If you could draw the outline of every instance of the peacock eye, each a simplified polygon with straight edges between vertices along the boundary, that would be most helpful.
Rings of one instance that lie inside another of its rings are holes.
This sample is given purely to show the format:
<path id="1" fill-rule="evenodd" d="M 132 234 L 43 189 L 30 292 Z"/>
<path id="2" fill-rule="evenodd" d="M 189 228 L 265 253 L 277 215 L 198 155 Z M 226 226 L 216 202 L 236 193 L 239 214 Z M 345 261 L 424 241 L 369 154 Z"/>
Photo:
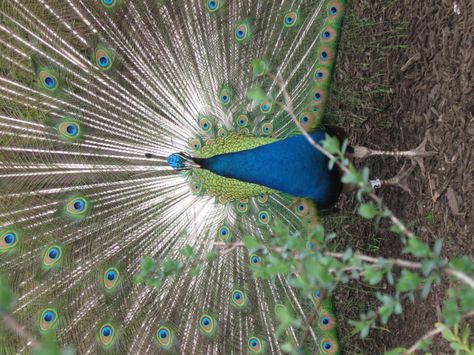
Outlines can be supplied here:
<path id="1" fill-rule="evenodd" d="M 259 262 L 260 260 L 258 256 L 254 256 L 251 258 L 251 262 L 254 264 L 260 263 Z"/>
<path id="2" fill-rule="evenodd" d="M 45 313 L 43 317 L 43 320 L 49 323 L 50 322 L 54 320 L 54 313 L 50 311 L 49 311 L 45 312 Z"/>
<path id="3" fill-rule="evenodd" d="M 325 51 L 322 51 L 320 55 L 321 59 L 323 60 L 327 59 L 328 55 L 329 54 Z"/>
<path id="4" fill-rule="evenodd" d="M 233 296 L 235 300 L 240 300 L 242 296 L 240 292 L 235 292 Z"/>
<path id="5" fill-rule="evenodd" d="M 330 324 L 329 323 L 330 321 L 328 317 L 324 317 L 321 319 L 321 323 L 324 325 Z"/>
<path id="6" fill-rule="evenodd" d="M 107 274 L 107 278 L 109 281 L 113 281 L 116 277 L 116 272 L 114 271 L 109 271 Z"/>
<path id="7" fill-rule="evenodd" d="M 328 39 L 332 36 L 331 35 L 329 31 L 327 31 L 323 32 L 323 35 L 322 35 L 324 39 Z"/>
<path id="8" fill-rule="evenodd" d="M 102 3 L 107 6 L 109 6 L 113 4 L 115 0 L 102 0 Z"/>
<path id="9" fill-rule="evenodd" d="M 257 346 L 258 344 L 257 340 L 253 339 L 250 341 L 250 346 L 253 348 Z"/>
<path id="10" fill-rule="evenodd" d="M 48 254 L 49 258 L 53 260 L 57 258 L 59 256 L 60 252 L 58 248 L 57 247 L 53 247 L 49 250 Z"/>
<path id="11" fill-rule="evenodd" d="M 73 204 L 74 208 L 77 211 L 75 212 L 80 212 L 84 210 L 85 206 L 85 202 L 81 199 L 77 199 Z"/>
<path id="12" fill-rule="evenodd" d="M 287 27 L 294 27 L 297 23 L 298 18 L 298 14 L 295 12 L 290 12 L 286 14 L 284 18 L 284 26 Z"/>
<path id="13" fill-rule="evenodd" d="M 112 334 L 112 330 L 111 327 L 107 326 L 105 326 L 102 330 L 102 334 L 104 337 L 108 337 Z"/>
<path id="14" fill-rule="evenodd" d="M 201 321 L 201 324 L 204 326 L 208 326 L 210 323 L 210 319 L 208 317 L 204 317 Z"/>
<path id="15" fill-rule="evenodd" d="M 333 345 L 329 342 L 324 342 L 323 344 L 323 348 L 326 350 L 330 350 L 332 346 Z"/>
<path id="16" fill-rule="evenodd" d="M 208 5 L 210 9 L 215 9 L 217 7 L 217 3 L 214 1 L 210 1 L 209 0 Z"/>
<path id="17" fill-rule="evenodd" d="M 318 92 L 313 95 L 313 99 L 316 100 L 316 101 L 321 99 L 321 94 Z"/>
<path id="18" fill-rule="evenodd" d="M 100 57 L 98 61 L 100 66 L 102 67 L 106 67 L 108 66 L 110 62 L 108 58 L 104 56 Z"/>
<path id="19" fill-rule="evenodd" d="M 167 336 L 168 338 L 168 332 L 165 330 L 160 330 L 159 334 L 160 338 L 165 339 Z"/>
<path id="20" fill-rule="evenodd" d="M 337 7 L 333 6 L 331 8 L 330 6 L 329 13 L 330 15 L 334 16 L 337 12 Z"/>
<path id="21" fill-rule="evenodd" d="M 49 76 L 44 79 L 44 83 L 46 87 L 52 89 L 50 88 L 54 88 L 55 84 L 55 79 L 53 77 Z"/>
<path id="22" fill-rule="evenodd" d="M 7 245 L 9 245 L 13 244 L 16 240 L 16 236 L 15 234 L 10 232 L 11 233 L 6 233 L 4 236 L 4 240 Z"/>

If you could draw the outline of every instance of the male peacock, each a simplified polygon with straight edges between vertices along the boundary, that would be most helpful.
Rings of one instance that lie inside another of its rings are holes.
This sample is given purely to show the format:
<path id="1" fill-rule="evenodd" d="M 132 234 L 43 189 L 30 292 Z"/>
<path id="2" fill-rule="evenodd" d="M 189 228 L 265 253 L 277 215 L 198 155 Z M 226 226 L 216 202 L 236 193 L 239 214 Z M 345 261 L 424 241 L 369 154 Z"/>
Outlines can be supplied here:
<path id="1" fill-rule="evenodd" d="M 274 336 L 277 325 L 275 311 L 285 306 L 302 315 L 315 308 L 318 312 L 308 336 L 301 337 L 300 330 L 291 328 L 286 333 L 297 345 L 304 345 L 313 353 L 340 353 L 330 301 L 315 290 L 312 298 L 304 298 L 283 279 L 269 281 L 252 279 L 252 265 L 261 263 L 259 255 L 250 255 L 244 248 L 218 248 L 249 233 L 264 241 L 272 236 L 272 224 L 277 218 L 301 233 L 317 224 L 316 206 L 331 206 L 342 190 L 338 171 L 327 169 L 327 160 L 299 134 L 302 126 L 319 143 L 326 134 L 320 128 L 327 100 L 345 6 L 345 0 L 284 0 L 280 1 L 226 0 L 73 0 L 2 0 L 0 12 L 0 265 L 18 298 L 12 315 L 36 336 L 54 332 L 61 344 L 72 344 L 79 353 L 164 353 L 197 354 L 282 353 L 280 340 Z M 158 290 L 133 283 L 143 257 L 150 256 L 160 263 L 176 259 L 186 265 L 176 278 L 166 278 Z M 7 353 L 26 352 L 32 344 L 13 332 L 0 331 L 0 340 Z M 180 250 L 189 244 L 200 259 L 215 249 L 220 257 L 202 265 L 200 271 L 186 264 Z M 263 88 L 264 95 L 250 95 L 251 101 L 245 95 L 255 87 Z"/>

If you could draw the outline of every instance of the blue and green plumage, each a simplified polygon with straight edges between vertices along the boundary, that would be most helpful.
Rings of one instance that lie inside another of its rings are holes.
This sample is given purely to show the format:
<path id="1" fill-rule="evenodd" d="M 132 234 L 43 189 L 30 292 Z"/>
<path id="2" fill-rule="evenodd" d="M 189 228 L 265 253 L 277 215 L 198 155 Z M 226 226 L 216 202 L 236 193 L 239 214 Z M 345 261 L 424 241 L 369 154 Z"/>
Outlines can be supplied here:
<path id="1" fill-rule="evenodd" d="M 79 353 L 204 353 L 208 354 L 279 353 L 282 342 L 273 335 L 278 325 L 274 312 L 276 304 L 284 304 L 302 317 L 315 308 L 320 316 L 305 344 L 313 354 L 339 352 L 330 299 L 314 301 L 302 296 L 283 279 L 274 282 L 252 278 L 253 269 L 264 265 L 262 255 L 239 247 L 221 254 L 220 244 L 239 242 L 248 233 L 264 243 L 271 238 L 275 221 L 283 221 L 290 230 L 306 233 L 319 223 L 317 210 L 336 201 L 341 187 L 337 170 L 327 170 L 328 160 L 310 146 L 281 104 L 285 99 L 276 77 L 282 77 L 299 122 L 319 143 L 324 137 L 323 123 L 346 1 L 301 0 L 297 1 L 168 1 L 136 0 L 24 1 L 5 0 L 0 7 L 0 264 L 18 298 L 13 315 L 35 335 L 54 332 L 60 344 L 72 344 Z M 164 265 L 171 259 L 182 265 L 179 275 L 165 279 L 158 290 L 133 283 L 145 255 Z M 1 331 L 0 341 L 11 352 L 29 351 L 30 344 L 17 335 Z M 189 244 L 200 261 L 215 251 L 217 259 L 195 267 L 179 251 Z M 249 88 L 261 87 L 266 97 L 253 102 L 246 97 Z M 290 328 L 285 335 L 298 345 L 301 329 Z M 188 163 L 185 170 L 176 172 L 167 165 L 170 154 L 174 165 Z"/>

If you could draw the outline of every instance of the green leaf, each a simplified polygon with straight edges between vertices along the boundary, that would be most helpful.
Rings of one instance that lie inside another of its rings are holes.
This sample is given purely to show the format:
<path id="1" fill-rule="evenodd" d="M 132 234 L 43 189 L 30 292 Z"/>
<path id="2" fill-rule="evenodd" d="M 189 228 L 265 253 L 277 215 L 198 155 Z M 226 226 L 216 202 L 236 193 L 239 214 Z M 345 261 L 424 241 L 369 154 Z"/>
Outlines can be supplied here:
<path id="1" fill-rule="evenodd" d="M 403 292 L 407 292 L 415 290 L 421 282 L 421 279 L 419 275 L 415 273 L 405 269 L 402 269 L 402 274 L 397 283 L 396 287 L 398 291 Z"/>
<path id="2" fill-rule="evenodd" d="M 345 174 L 344 175 L 341 180 L 344 184 L 351 184 L 358 185 L 362 180 L 360 173 L 355 167 L 351 165 L 349 168 L 350 172 Z"/>
<path id="3" fill-rule="evenodd" d="M 265 93 L 262 88 L 258 87 L 256 87 L 248 89 L 246 96 L 249 100 L 255 101 L 258 103 L 265 100 L 267 97 Z"/>
<path id="4" fill-rule="evenodd" d="M 378 267 L 369 265 L 365 265 L 364 268 L 364 272 L 363 270 L 362 275 L 365 281 L 372 285 L 378 284 L 382 279 L 384 274 L 383 270 L 382 270 Z"/>
<path id="5" fill-rule="evenodd" d="M 254 236 L 250 235 L 245 235 L 242 240 L 245 246 L 249 249 L 256 249 L 260 247 L 260 245 L 256 238 Z"/>
<path id="6" fill-rule="evenodd" d="M 253 75 L 256 77 L 259 77 L 265 75 L 269 72 L 270 66 L 269 62 L 266 60 L 257 58 L 252 60 L 251 63 Z"/>
<path id="7" fill-rule="evenodd" d="M 378 213 L 378 210 L 376 206 L 371 202 L 368 203 L 360 205 L 358 211 L 359 215 L 366 219 L 371 219 L 375 217 Z"/>
<path id="8" fill-rule="evenodd" d="M 281 350 L 286 353 L 292 353 L 292 352 L 294 348 L 292 344 L 288 342 L 284 343 L 281 347 Z"/>
<path id="9" fill-rule="evenodd" d="M 453 325 L 460 322 L 461 318 L 460 310 L 456 301 L 454 298 L 449 297 L 445 302 L 444 305 L 442 312 L 444 320 L 445 320 L 448 325 Z"/>
<path id="10" fill-rule="evenodd" d="M 417 257 L 428 257 L 432 255 L 431 250 L 427 244 L 423 242 L 416 238 L 410 238 L 408 241 L 407 245 L 403 250 L 404 253 L 409 253 Z"/>
<path id="11" fill-rule="evenodd" d="M 181 249 L 180 252 L 183 256 L 188 257 L 189 257 L 193 256 L 194 252 L 192 247 L 189 245 L 187 245 Z"/>
<path id="12" fill-rule="evenodd" d="M 324 148 L 330 153 L 334 155 L 337 155 L 340 151 L 340 144 L 338 138 L 335 136 L 330 136 L 326 133 L 325 138 L 322 142 L 323 148 Z"/>

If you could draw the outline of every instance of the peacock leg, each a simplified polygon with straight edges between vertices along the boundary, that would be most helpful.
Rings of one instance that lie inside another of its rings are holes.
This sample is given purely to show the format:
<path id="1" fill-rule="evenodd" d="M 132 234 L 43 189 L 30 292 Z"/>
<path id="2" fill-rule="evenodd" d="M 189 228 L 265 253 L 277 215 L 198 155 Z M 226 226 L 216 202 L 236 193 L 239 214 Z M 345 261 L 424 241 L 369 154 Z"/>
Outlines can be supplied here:
<path id="1" fill-rule="evenodd" d="M 417 148 L 411 150 L 405 151 L 389 151 L 373 150 L 366 147 L 360 146 L 354 146 L 354 157 L 360 159 L 364 159 L 371 156 L 383 156 L 406 157 L 416 162 L 420 167 L 423 174 L 424 174 L 425 170 L 423 162 L 423 158 L 435 155 L 437 153 L 434 151 L 426 151 L 427 138 L 426 134 L 425 137 L 421 143 Z"/>
<path id="2" fill-rule="evenodd" d="M 411 190 L 408 185 L 408 178 L 416 167 L 416 163 L 412 162 L 411 166 L 407 168 L 406 167 L 407 164 L 405 163 L 397 174 L 393 177 L 388 179 L 382 180 L 378 179 L 370 180 L 370 183 L 374 189 L 380 188 L 383 186 L 396 186 L 401 188 L 408 193 L 413 197 L 413 194 Z"/>

